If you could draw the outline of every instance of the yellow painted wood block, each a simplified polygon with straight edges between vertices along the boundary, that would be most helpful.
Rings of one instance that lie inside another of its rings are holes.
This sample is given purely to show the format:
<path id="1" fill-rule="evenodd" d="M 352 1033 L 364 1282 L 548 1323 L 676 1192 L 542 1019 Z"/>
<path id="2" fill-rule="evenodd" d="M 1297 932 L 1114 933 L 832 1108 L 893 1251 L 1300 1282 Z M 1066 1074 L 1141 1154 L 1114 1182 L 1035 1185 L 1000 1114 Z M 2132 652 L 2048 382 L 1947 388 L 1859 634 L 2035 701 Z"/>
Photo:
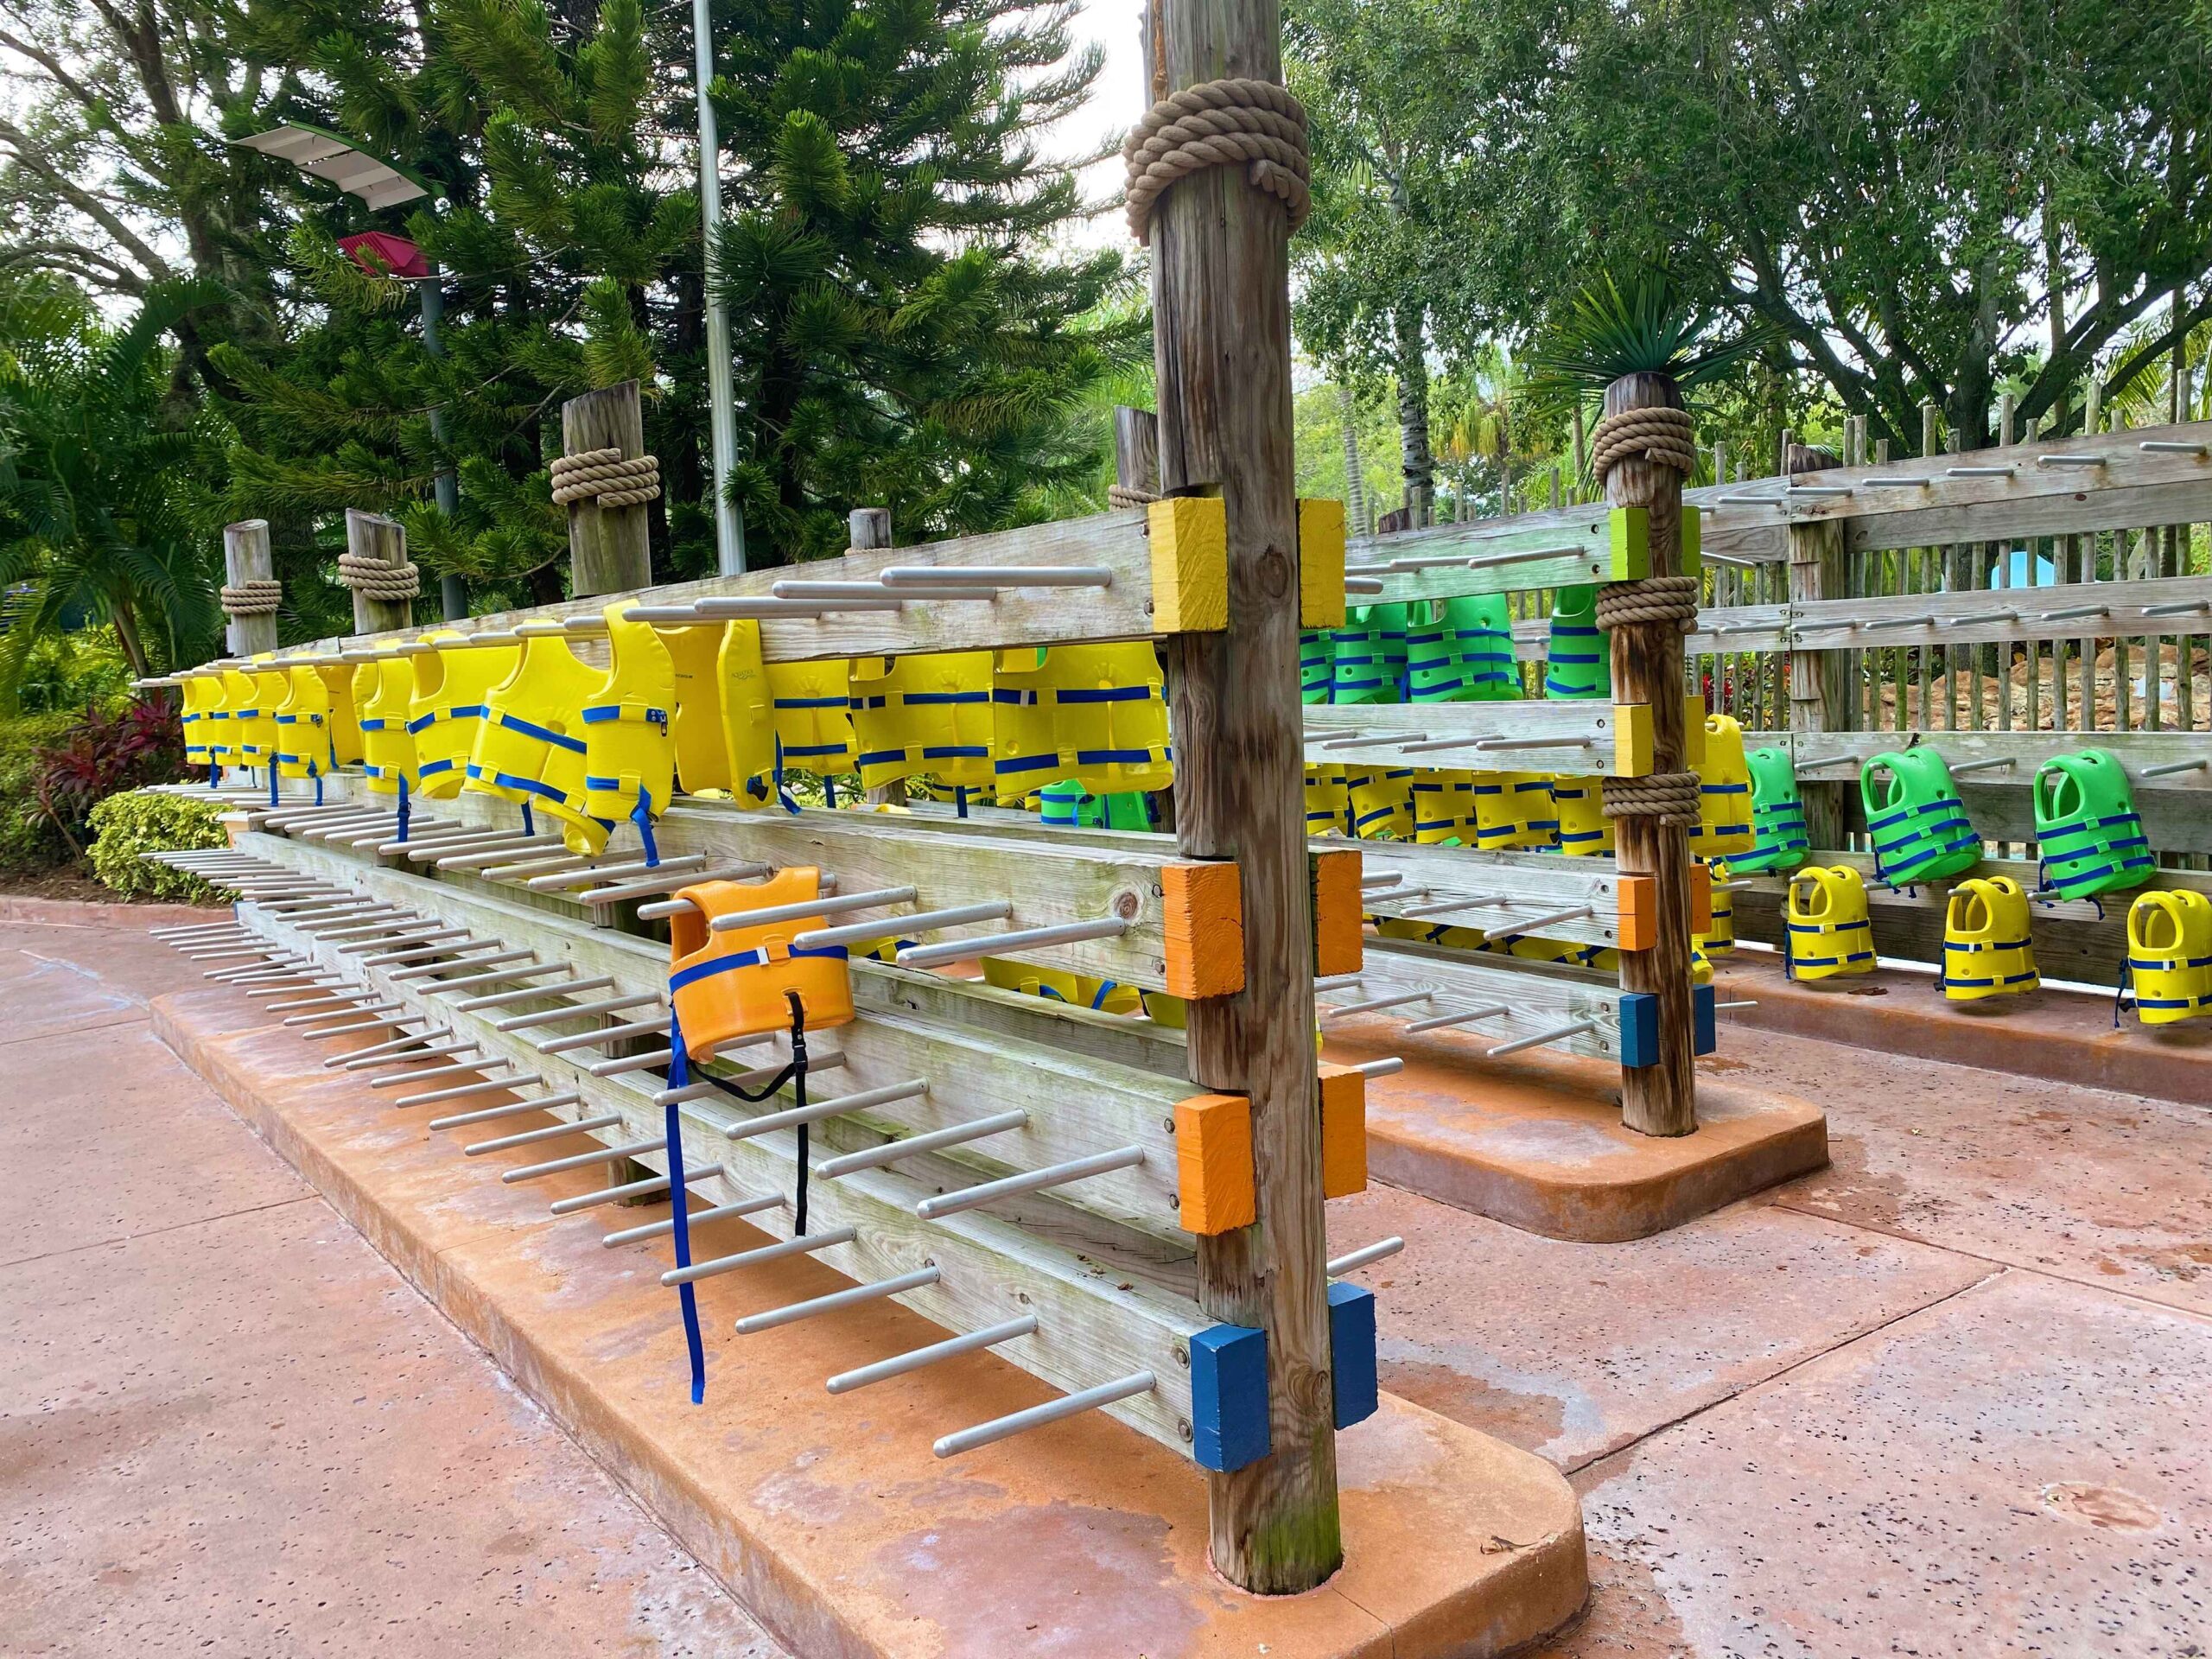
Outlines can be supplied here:
<path id="1" fill-rule="evenodd" d="M 1618 703 L 1613 706 L 1614 725 L 1614 760 L 1609 773 L 1619 777 L 1643 777 L 1653 772 L 1654 740 L 1649 705 L 1637 703 Z"/>
<path id="2" fill-rule="evenodd" d="M 1702 766 L 1705 759 L 1705 747 L 1707 712 L 1702 693 L 1691 691 L 1685 696 L 1684 722 L 1684 760 L 1686 768 L 1694 770 Z"/>
<path id="3" fill-rule="evenodd" d="M 1160 869 L 1166 991 L 1184 999 L 1230 995 L 1243 988 L 1245 982 L 1244 938 L 1241 903 L 1241 875 L 1234 861 L 1167 864 Z"/>
<path id="4" fill-rule="evenodd" d="M 1147 516 L 1150 545 L 1154 627 L 1160 632 L 1219 632 L 1227 627 L 1225 508 L 1219 497 L 1177 497 L 1150 503 Z"/>
<path id="5" fill-rule="evenodd" d="M 1346 548 L 1346 523 L 1344 502 L 1330 499 L 1300 499 L 1298 503 L 1299 564 L 1300 594 L 1300 627 L 1307 629 L 1343 626 L 1346 620 L 1344 575 Z"/>
<path id="6" fill-rule="evenodd" d="M 1179 1224 L 1189 1233 L 1213 1236 L 1252 1224 L 1257 1216 L 1249 1099 L 1237 1095 L 1208 1094 L 1184 1099 L 1174 1106 Z"/>
<path id="7" fill-rule="evenodd" d="M 1346 1197 L 1364 1191 L 1368 1185 L 1367 1139 L 1365 1127 L 1365 1077 L 1355 1068 L 1323 1062 L 1319 1068 L 1324 1198 Z"/>
<path id="8" fill-rule="evenodd" d="M 1315 976 L 1322 978 L 1360 970 L 1363 959 L 1363 930 L 1361 887 L 1362 855 L 1357 849 L 1308 854 L 1312 877 Z"/>

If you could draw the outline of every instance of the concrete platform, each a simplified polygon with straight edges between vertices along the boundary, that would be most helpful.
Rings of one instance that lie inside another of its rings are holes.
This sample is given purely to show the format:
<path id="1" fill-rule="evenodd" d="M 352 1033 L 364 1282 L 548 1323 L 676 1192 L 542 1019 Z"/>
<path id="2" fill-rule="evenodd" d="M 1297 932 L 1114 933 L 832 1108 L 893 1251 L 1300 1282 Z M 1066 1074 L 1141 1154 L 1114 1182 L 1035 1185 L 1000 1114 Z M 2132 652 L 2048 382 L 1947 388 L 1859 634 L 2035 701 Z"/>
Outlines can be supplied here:
<path id="1" fill-rule="evenodd" d="M 2167 1027 L 2145 1027 L 2128 1014 L 2114 1027 L 2113 995 L 2044 988 L 2024 995 L 1963 1002 L 1947 1001 L 1929 975 L 1886 967 L 1866 975 L 1806 983 L 1785 977 L 1777 955 L 1740 950 L 1716 969 L 1717 1001 L 1752 1000 L 1758 1006 L 1721 1014 L 1724 1024 L 1807 1037 L 1900 1055 L 2200 1104 L 2212 1103 L 2212 1020 L 2197 1020 Z"/>
<path id="2" fill-rule="evenodd" d="M 729 1333 L 738 1314 L 838 1288 L 841 1277 L 804 1259 L 702 1283 L 710 1365 L 707 1407 L 691 1408 L 675 1299 L 656 1282 L 667 1255 L 656 1245 L 603 1249 L 607 1211 L 556 1222 L 545 1211 L 550 1198 L 598 1185 L 596 1168 L 518 1188 L 498 1183 L 499 1156 L 467 1160 L 364 1083 L 321 1068 L 330 1048 L 241 1018 L 241 1001 L 225 992 L 191 992 L 156 1001 L 156 1028 L 203 1078 L 653 1512 L 794 1650 L 811 1659 L 886 1655 L 1392 1656 L 1496 1655 L 1528 1643 L 1573 1618 L 1587 1594 L 1579 1505 L 1566 1481 L 1540 1458 L 1397 1398 L 1338 1440 L 1347 1566 L 1325 1587 L 1296 1599 L 1255 1599 L 1225 1584 L 1207 1566 L 1204 1486 L 1192 1466 L 1103 1417 L 1080 1418 L 946 1464 L 929 1453 L 935 1434 L 1046 1398 L 1042 1386 L 1007 1363 L 980 1355 L 842 1400 L 825 1394 L 822 1377 L 941 1334 L 917 1317 L 889 1306 L 866 1319 L 823 1319 L 741 1341 Z M 717 1255 L 760 1239 L 737 1222 L 700 1228 L 694 1249 Z M 621 1225 L 666 1213 L 658 1206 L 619 1212 Z"/>
<path id="3" fill-rule="evenodd" d="M 1700 1073 L 1698 1131 L 1684 1137 L 1647 1137 L 1621 1125 L 1618 1067 L 1605 1061 L 1535 1050 L 1495 1061 L 1484 1055 L 1482 1039 L 1449 1030 L 1409 1036 L 1395 1020 L 1377 1017 L 1332 1022 L 1325 1057 L 1349 1064 L 1395 1054 L 1406 1061 L 1403 1072 L 1370 1082 L 1367 1090 L 1370 1177 L 1549 1237 L 1591 1243 L 1618 1242 L 1657 1234 L 1827 1164 L 1827 1120 L 1820 1109 L 1802 1098 Z"/>

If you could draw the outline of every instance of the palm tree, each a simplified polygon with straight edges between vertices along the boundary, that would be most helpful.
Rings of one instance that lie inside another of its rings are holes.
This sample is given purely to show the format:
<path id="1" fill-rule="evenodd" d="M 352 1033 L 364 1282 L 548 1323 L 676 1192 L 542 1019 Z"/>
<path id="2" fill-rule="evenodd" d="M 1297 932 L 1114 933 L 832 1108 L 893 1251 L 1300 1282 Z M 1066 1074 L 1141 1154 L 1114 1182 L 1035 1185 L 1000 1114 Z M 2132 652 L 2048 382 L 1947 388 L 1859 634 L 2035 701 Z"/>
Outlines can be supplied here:
<path id="1" fill-rule="evenodd" d="M 212 566 L 197 532 L 193 505 L 220 463 L 220 451 L 204 416 L 168 406 L 173 354 L 166 338 L 194 311 L 220 298 L 208 284 L 165 284 L 149 291 L 137 315 L 120 330 L 104 328 L 83 305 L 52 293 L 10 295 L 0 300 L 12 348 L 0 355 L 0 586 L 27 588 L 27 601 L 0 649 L 0 698 L 9 697 L 33 642 L 78 615 L 111 624 L 134 672 L 143 675 L 205 647 L 220 624 Z"/>

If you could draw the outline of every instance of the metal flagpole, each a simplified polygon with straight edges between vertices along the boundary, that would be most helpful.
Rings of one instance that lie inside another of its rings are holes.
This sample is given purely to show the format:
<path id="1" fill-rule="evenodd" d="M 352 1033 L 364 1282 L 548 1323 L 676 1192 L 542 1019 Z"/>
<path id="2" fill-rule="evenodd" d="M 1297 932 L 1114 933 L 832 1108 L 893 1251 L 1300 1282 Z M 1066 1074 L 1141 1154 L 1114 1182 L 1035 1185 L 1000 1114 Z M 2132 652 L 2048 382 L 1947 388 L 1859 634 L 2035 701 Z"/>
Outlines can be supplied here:
<path id="1" fill-rule="evenodd" d="M 713 74 L 710 0 L 693 0 L 696 57 L 695 82 L 698 113 L 702 235 L 706 275 L 706 334 L 710 404 L 710 432 L 718 571 L 724 575 L 746 570 L 742 516 L 728 494 L 736 448 L 730 338 L 727 311 L 714 286 L 712 250 L 721 216 L 718 131 L 709 92 Z"/>

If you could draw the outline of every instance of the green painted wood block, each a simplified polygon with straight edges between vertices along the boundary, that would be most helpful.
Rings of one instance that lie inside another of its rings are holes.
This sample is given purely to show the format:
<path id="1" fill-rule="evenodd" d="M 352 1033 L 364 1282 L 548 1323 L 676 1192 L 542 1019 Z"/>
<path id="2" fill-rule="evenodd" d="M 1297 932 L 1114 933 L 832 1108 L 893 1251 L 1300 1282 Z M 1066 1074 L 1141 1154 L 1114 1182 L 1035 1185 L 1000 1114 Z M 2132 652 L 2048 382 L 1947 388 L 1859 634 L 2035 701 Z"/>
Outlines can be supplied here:
<path id="1" fill-rule="evenodd" d="M 1608 513 L 1610 569 L 1608 580 L 1618 582 L 1639 580 L 1650 575 L 1648 509 L 1641 507 L 1614 507 Z"/>

